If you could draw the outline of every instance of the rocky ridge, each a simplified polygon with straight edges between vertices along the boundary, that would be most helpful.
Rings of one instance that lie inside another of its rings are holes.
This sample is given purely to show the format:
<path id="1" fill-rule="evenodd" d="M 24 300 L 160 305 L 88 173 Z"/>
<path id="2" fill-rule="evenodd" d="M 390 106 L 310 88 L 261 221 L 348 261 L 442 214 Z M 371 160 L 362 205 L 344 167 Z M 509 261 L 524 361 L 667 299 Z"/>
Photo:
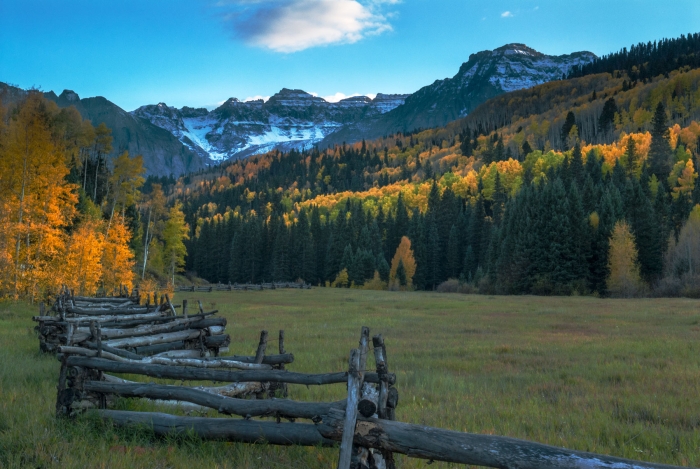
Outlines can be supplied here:
<path id="1" fill-rule="evenodd" d="M 172 133 L 184 145 L 199 155 L 215 161 L 239 158 L 276 149 L 285 150 L 312 146 L 343 126 L 364 119 L 380 115 L 402 104 L 407 95 L 394 95 L 378 94 L 374 99 L 364 96 L 352 97 L 333 103 L 300 90 L 283 89 L 266 100 L 241 101 L 232 97 L 212 111 L 184 107 L 179 109 L 162 104 L 142 106 L 131 113 L 135 116 L 144 119 Z"/>

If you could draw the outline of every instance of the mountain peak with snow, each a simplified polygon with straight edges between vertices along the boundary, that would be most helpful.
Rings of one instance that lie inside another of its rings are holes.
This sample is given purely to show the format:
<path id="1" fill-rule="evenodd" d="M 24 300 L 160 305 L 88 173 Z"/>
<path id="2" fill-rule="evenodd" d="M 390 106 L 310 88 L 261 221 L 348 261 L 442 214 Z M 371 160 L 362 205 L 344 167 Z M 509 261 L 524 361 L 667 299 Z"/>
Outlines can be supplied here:
<path id="1" fill-rule="evenodd" d="M 168 131 L 176 137 L 187 147 L 201 156 L 215 162 L 227 159 L 244 157 L 274 149 L 287 150 L 312 146 L 343 126 L 369 116 L 380 115 L 402 104 L 407 95 L 377 94 L 374 99 L 364 96 L 354 96 L 331 102 L 300 89 L 284 88 L 266 100 L 260 99 L 241 101 L 236 98 L 230 98 L 212 111 L 187 107 L 177 109 L 161 103 L 139 107 L 132 114 Z"/>

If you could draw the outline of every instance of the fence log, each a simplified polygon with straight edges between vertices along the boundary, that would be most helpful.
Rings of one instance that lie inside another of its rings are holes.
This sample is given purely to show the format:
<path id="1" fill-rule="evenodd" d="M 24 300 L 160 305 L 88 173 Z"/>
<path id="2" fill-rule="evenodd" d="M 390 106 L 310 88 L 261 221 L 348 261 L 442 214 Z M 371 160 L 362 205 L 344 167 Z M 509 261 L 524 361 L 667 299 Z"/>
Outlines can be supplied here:
<path id="1" fill-rule="evenodd" d="M 102 328 L 102 337 L 107 340 L 111 339 L 143 336 L 169 332 L 176 332 L 188 329 L 202 329 L 215 326 L 225 327 L 227 323 L 226 318 L 193 319 L 179 319 L 162 324 L 152 325 L 143 325 L 132 328 Z"/>
<path id="2" fill-rule="evenodd" d="M 160 365 L 133 363 L 123 363 L 102 359 L 72 356 L 67 359 L 68 366 L 79 366 L 108 372 L 140 374 L 153 377 L 162 378 L 193 380 L 203 380 L 227 382 L 242 382 L 249 381 L 272 382 L 283 382 L 292 384 L 321 385 L 347 382 L 347 372 L 343 372 L 320 374 L 307 374 L 276 370 L 246 371 L 233 371 L 202 369 L 191 367 L 176 367 Z M 378 375 L 368 372 L 365 376 L 365 381 L 378 382 Z"/>
<path id="3" fill-rule="evenodd" d="M 111 347 L 117 348 L 132 347 L 136 347 L 159 344 L 192 339 L 199 338 L 203 331 L 199 330 L 188 329 L 184 331 L 158 334 L 158 335 L 139 337 L 133 337 L 106 341 L 105 344 Z"/>
<path id="4" fill-rule="evenodd" d="M 380 419 L 368 419 L 359 417 L 354 434 L 354 441 L 357 445 L 390 451 L 424 459 L 504 469 L 681 469 L 675 466 L 638 461 L 567 449 L 506 437 L 465 433 Z M 331 446 L 342 438 L 344 418 L 344 411 L 334 409 L 322 417 L 322 423 L 316 425 L 299 423 L 281 423 L 225 418 L 204 418 L 182 417 L 159 413 L 100 410 L 96 411 L 104 420 L 110 420 L 118 426 L 141 425 L 149 427 L 158 435 L 186 432 L 192 430 L 202 438 L 220 440 L 250 442 L 265 442 L 278 445 Z"/>
<path id="5" fill-rule="evenodd" d="M 276 355 L 264 355 L 262 362 L 263 364 L 276 365 L 280 365 L 289 364 L 294 362 L 294 355 L 290 353 L 283 353 Z M 230 356 L 219 357 L 219 359 L 226 360 L 233 360 L 242 362 L 247 363 L 254 363 L 256 357 L 252 356 L 248 356 L 232 355 Z"/>
<path id="6" fill-rule="evenodd" d="M 390 452 L 406 454 L 411 457 L 504 469 L 589 469 L 593 468 L 608 469 L 680 469 L 675 466 L 636 461 L 597 454 L 572 450 L 506 437 L 465 433 L 386 420 L 360 417 L 355 430 L 354 439 L 355 443 L 362 446 L 386 450 Z M 329 439 L 339 439 L 344 421 L 343 411 L 333 410 L 323 417 L 323 422 L 318 426 L 320 434 Z"/>
<path id="7" fill-rule="evenodd" d="M 125 397 L 134 397 L 167 400 L 183 401 L 214 409 L 223 414 L 255 417 L 279 415 L 286 418 L 294 418 L 315 419 L 329 412 L 331 408 L 344 409 L 347 402 L 341 401 L 327 403 L 301 402 L 283 399 L 248 400 L 220 396 L 201 390 L 186 387 L 139 383 L 127 384 L 108 383 L 100 381 L 88 381 L 83 384 L 83 390 L 91 392 L 116 394 Z"/>
<path id="8" fill-rule="evenodd" d="M 118 426 L 143 425 L 153 429 L 157 435 L 166 435 L 172 433 L 183 433 L 192 430 L 202 438 L 218 440 L 238 441 L 249 443 L 263 443 L 279 445 L 328 446 L 335 446 L 336 442 L 323 438 L 312 424 L 285 423 L 265 422 L 241 419 L 218 419 L 191 417 L 179 417 L 163 413 L 154 413 L 107 410 L 98 410 L 99 415 L 106 420 L 110 420 Z"/>

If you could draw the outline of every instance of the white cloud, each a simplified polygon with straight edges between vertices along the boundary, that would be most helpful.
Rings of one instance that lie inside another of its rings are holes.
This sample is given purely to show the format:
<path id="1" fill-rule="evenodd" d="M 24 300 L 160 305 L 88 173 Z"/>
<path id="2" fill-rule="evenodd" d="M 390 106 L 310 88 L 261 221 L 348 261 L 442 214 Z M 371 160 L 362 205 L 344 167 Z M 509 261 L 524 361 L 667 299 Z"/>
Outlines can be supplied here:
<path id="1" fill-rule="evenodd" d="M 267 101 L 269 100 L 270 96 L 266 96 L 256 95 L 257 96 L 248 97 L 244 99 L 244 102 L 247 102 L 261 99 L 266 102 Z"/>
<path id="2" fill-rule="evenodd" d="M 380 11 L 383 5 L 396 5 L 399 0 L 364 0 L 364 4 L 357 0 L 232 0 L 219 2 L 218 6 L 225 8 L 224 20 L 232 24 L 235 35 L 253 45 L 284 53 L 296 52 L 313 47 L 333 44 L 354 43 L 368 36 L 380 34 L 392 29 L 387 19 Z"/>
<path id="3" fill-rule="evenodd" d="M 502 18 L 507 18 L 515 16 L 509 11 L 504 11 L 501 15 Z"/>

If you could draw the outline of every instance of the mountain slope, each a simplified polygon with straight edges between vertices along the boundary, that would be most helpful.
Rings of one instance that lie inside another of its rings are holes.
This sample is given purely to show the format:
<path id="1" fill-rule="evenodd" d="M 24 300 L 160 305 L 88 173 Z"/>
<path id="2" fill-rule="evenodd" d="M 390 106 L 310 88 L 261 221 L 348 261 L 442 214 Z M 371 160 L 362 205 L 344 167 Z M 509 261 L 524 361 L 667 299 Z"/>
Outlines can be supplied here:
<path id="1" fill-rule="evenodd" d="M 75 106 L 84 119 L 88 119 L 95 125 L 104 122 L 112 131 L 112 135 L 114 139 L 112 157 L 116 156 L 124 151 L 129 151 L 130 155 L 142 155 L 144 159 L 144 165 L 148 175 L 166 175 L 170 174 L 179 175 L 206 167 L 207 160 L 185 147 L 169 132 L 152 124 L 147 120 L 134 116 L 103 97 L 97 97 L 80 99 L 74 91 L 64 90 L 58 97 L 53 92 L 45 93 L 46 98 L 53 100 L 61 107 Z"/>
<path id="2" fill-rule="evenodd" d="M 370 139 L 396 132 L 441 126 L 466 115 L 482 103 L 503 93 L 532 87 L 549 81 L 561 79 L 572 67 L 589 63 L 597 57 L 592 52 L 579 52 L 558 56 L 549 56 L 536 51 L 523 44 L 507 44 L 492 51 L 484 51 L 470 55 L 469 60 L 461 66 L 455 77 L 436 81 L 409 96 L 402 105 L 385 114 L 343 127 L 325 139 L 320 145 L 324 146 L 345 142 L 353 142 L 362 139 Z"/>
<path id="3" fill-rule="evenodd" d="M 211 112 L 203 108 L 196 109 L 187 107 L 178 109 L 162 104 L 142 106 L 131 113 L 168 131 L 194 152 L 203 157 L 217 161 L 240 158 L 276 149 L 283 151 L 311 146 L 344 125 L 380 115 L 403 103 L 406 95 L 391 95 L 379 94 L 373 99 L 363 96 L 347 98 L 336 103 L 331 103 L 300 90 L 292 90 L 284 88 L 267 101 L 259 100 L 243 102 L 233 97 Z"/>

